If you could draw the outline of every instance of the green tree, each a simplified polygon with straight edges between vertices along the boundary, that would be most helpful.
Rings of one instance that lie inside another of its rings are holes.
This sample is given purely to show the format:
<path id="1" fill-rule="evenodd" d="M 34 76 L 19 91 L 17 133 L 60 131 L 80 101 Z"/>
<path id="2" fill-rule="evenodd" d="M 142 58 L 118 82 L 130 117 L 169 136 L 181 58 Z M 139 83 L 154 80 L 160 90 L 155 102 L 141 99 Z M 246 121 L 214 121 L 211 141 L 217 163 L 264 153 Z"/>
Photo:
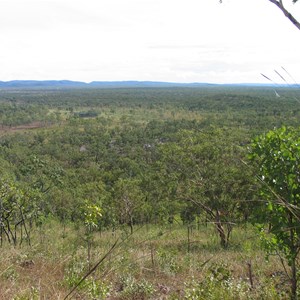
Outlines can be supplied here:
<path id="1" fill-rule="evenodd" d="M 87 248 L 89 271 L 91 267 L 91 253 L 93 241 L 93 231 L 98 228 L 99 224 L 99 220 L 101 219 L 102 215 L 102 209 L 97 205 L 91 204 L 90 201 L 86 200 L 82 208 L 83 212 L 84 220 L 84 224 L 86 228 L 85 237 L 86 235 L 87 246 Z"/>
<path id="2" fill-rule="evenodd" d="M 124 179 L 120 178 L 115 184 L 114 186 L 115 208 L 117 212 L 118 217 L 121 224 L 128 224 L 130 227 L 130 231 L 132 235 L 133 231 L 133 227 L 135 219 L 141 221 L 143 218 L 144 204 L 145 206 L 144 198 L 145 198 L 139 186 L 140 181 L 136 179 Z"/>
<path id="3" fill-rule="evenodd" d="M 249 179 L 239 159 L 241 155 L 240 148 L 235 146 L 239 138 L 231 131 L 212 129 L 205 131 L 183 130 L 178 133 L 176 141 L 163 144 L 159 148 L 161 152 L 161 161 L 162 165 L 161 170 L 164 172 L 161 177 L 166 188 L 169 188 L 169 194 L 175 196 L 187 205 L 182 209 L 199 214 L 199 210 L 205 213 L 208 221 L 214 224 L 219 235 L 221 246 L 225 248 L 228 245 L 233 226 L 242 216 L 240 207 L 242 200 L 246 200 L 249 197 L 247 188 Z M 194 216 L 187 215 L 188 220 Z M 191 204 L 195 207 L 191 210 Z"/>
<path id="4" fill-rule="evenodd" d="M 30 245 L 30 228 L 29 224 L 38 216 L 39 212 L 37 203 L 39 202 L 40 196 L 37 192 L 29 188 L 25 189 L 22 189 L 10 180 L 0 179 L 0 236 L 1 246 L 5 235 L 8 242 L 16 246 L 18 242 L 22 243 L 25 238 Z"/>
<path id="5" fill-rule="evenodd" d="M 290 127 L 282 127 L 260 136 L 253 141 L 251 149 L 250 159 L 256 163 L 259 177 L 261 182 L 261 196 L 264 201 L 257 211 L 257 222 L 261 223 L 261 229 L 267 249 L 270 254 L 276 253 L 287 260 L 290 270 L 289 275 L 291 283 L 291 299 L 297 299 L 297 261 L 300 249 L 300 184 L 300 130 Z"/>

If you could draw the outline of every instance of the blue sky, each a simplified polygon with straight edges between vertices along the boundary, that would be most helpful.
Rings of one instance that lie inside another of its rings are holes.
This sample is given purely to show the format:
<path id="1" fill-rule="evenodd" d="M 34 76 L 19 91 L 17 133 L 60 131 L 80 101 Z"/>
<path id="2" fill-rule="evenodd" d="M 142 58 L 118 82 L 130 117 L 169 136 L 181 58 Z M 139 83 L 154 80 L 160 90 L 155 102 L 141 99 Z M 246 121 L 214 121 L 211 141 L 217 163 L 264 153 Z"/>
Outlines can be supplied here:
<path id="1" fill-rule="evenodd" d="M 273 69 L 280 70 L 282 66 L 288 70 L 296 80 L 300 83 L 300 31 L 295 28 L 269 0 L 224 0 L 224 4 L 220 5 L 218 0 L 62 0 L 0 0 L 0 35 L 1 39 L 0 56 L 0 80 L 27 79 L 45 80 L 50 79 L 65 79 L 86 81 L 101 80 L 143 80 L 181 82 L 213 82 L 218 83 L 267 82 L 259 73 L 264 73 L 278 83 L 282 82 Z M 300 20 L 300 3 L 288 6 Z"/>

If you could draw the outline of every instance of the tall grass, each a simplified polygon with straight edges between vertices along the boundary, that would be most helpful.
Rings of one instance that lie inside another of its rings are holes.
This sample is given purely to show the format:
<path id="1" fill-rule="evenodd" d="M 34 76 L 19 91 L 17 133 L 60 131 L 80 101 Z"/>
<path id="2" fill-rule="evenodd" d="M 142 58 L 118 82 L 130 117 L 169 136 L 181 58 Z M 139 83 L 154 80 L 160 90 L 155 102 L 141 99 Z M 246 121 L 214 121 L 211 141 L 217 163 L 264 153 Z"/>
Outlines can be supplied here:
<path id="1" fill-rule="evenodd" d="M 188 241 L 186 226 L 177 225 L 167 226 L 149 225 L 142 227 L 136 227 L 133 235 L 128 234 L 126 230 L 108 231 L 94 233 L 94 242 L 91 260 L 94 265 L 108 252 L 117 238 L 121 241 L 92 273 L 83 280 L 73 293 L 71 299 L 260 299 L 285 299 L 287 282 L 282 268 L 277 259 L 266 261 L 255 232 L 251 227 L 235 229 L 230 247 L 225 250 L 220 248 L 218 238 L 213 227 L 205 226 L 192 230 Z M 0 266 L 0 299 L 64 299 L 68 294 L 88 272 L 87 246 L 84 237 L 84 229 L 76 228 L 70 223 L 64 230 L 58 222 L 52 221 L 44 225 L 43 232 L 35 231 L 31 247 L 25 245 L 14 247 L 4 244 L 1 249 Z M 249 262 L 251 262 L 252 280 L 252 287 L 249 278 Z"/>

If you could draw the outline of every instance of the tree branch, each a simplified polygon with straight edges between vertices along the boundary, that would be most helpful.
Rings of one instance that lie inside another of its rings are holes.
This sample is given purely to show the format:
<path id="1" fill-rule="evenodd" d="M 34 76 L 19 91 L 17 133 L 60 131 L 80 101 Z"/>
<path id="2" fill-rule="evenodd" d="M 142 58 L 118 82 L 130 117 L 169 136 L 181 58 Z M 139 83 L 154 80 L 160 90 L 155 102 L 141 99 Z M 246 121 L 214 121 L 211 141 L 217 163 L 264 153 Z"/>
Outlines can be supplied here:
<path id="1" fill-rule="evenodd" d="M 286 9 L 283 4 L 282 0 L 276 1 L 278 0 L 268 0 L 272 3 L 277 6 L 290 21 L 300 30 L 300 24 L 294 16 L 288 11 Z"/>

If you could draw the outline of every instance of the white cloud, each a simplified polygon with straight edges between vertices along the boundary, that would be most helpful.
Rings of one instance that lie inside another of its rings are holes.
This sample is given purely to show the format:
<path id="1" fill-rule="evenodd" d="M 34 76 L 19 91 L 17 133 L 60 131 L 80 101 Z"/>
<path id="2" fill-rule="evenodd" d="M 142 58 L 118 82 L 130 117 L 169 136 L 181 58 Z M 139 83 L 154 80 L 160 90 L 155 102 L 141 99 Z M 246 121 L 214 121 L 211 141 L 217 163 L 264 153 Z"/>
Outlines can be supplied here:
<path id="1" fill-rule="evenodd" d="M 221 6 L 218 0 L 59 0 L 31 0 L 27 1 L 15 0 L 0 0 L 0 34 L 1 38 L 0 59 L 0 80 L 23 79 L 70 79 L 87 81 L 96 80 L 156 80 L 193 82 L 197 81 L 214 82 L 235 82 L 264 81 L 259 74 L 283 65 L 293 72 L 293 76 L 300 79 L 300 61 L 298 57 L 300 46 L 300 33 L 283 15 L 278 9 L 267 0 L 225 0 Z M 299 4 L 291 7 L 299 17 Z"/>

